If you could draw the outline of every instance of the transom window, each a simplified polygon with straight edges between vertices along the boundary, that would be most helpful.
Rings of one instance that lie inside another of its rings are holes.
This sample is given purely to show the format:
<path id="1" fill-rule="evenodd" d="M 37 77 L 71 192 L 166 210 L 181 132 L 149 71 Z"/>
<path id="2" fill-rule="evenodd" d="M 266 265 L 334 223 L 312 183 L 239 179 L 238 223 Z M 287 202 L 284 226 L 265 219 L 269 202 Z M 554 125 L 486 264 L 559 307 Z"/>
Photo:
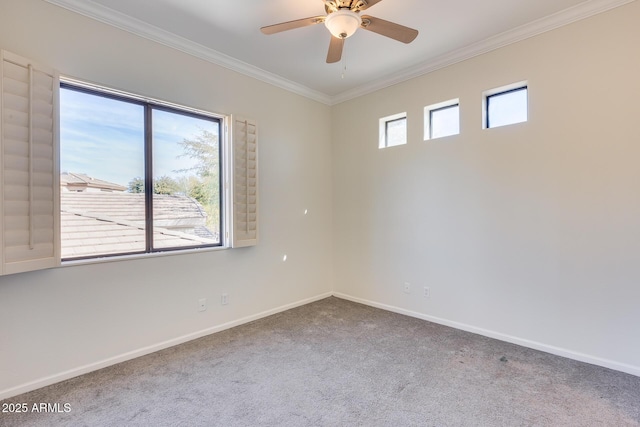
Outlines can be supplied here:
<path id="1" fill-rule="evenodd" d="M 406 144 L 407 140 L 407 118 L 406 113 L 400 113 L 380 119 L 380 133 L 379 148 L 384 148 Z"/>
<path id="2" fill-rule="evenodd" d="M 222 117 L 190 109 L 171 106 L 113 92 L 62 82 L 60 93 L 60 117 L 61 253 L 63 260 L 218 246 L 222 246 L 222 193 L 221 189 Z"/>
<path id="3" fill-rule="evenodd" d="M 455 99 L 425 107 L 425 140 L 429 139 L 433 139 L 460 134 L 459 104 L 459 100 Z"/>
<path id="4" fill-rule="evenodd" d="M 485 94 L 485 119 L 484 128 L 491 128 L 525 122 L 528 120 L 528 88 L 526 84 L 513 87 L 508 87 L 495 90 Z"/>

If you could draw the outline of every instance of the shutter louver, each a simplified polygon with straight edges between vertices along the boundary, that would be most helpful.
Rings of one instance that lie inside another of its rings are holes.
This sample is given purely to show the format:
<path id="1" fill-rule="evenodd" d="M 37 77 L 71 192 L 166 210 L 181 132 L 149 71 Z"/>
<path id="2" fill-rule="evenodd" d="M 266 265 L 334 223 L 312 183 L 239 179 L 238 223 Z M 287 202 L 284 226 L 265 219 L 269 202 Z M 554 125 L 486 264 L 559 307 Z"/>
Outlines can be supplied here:
<path id="1" fill-rule="evenodd" d="M 58 237 L 59 207 L 58 198 L 59 184 L 57 160 L 57 111 L 59 80 L 56 72 L 44 68 L 16 55 L 4 51 L 0 53 L 1 62 L 0 78 L 0 146 L 0 197 L 2 204 L 0 215 L 2 222 L 0 237 L 2 241 L 2 274 L 9 274 L 53 267 L 59 264 L 59 248 Z"/>
<path id="2" fill-rule="evenodd" d="M 232 135 L 232 197 L 233 201 L 232 208 L 232 227 L 231 246 L 235 248 L 256 245 L 258 240 L 258 162 L 257 129 L 256 123 L 250 120 L 234 117 L 232 120 L 233 124 Z"/>

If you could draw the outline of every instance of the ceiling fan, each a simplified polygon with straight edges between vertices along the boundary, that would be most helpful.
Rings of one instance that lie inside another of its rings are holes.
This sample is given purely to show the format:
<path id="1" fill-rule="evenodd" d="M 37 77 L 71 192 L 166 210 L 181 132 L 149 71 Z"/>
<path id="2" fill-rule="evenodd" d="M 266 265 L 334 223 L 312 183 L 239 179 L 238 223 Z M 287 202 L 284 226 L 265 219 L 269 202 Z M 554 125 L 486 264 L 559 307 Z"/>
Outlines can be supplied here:
<path id="1" fill-rule="evenodd" d="M 326 16 L 318 16 L 266 26 L 261 28 L 262 33 L 269 35 L 288 30 L 324 23 L 331 33 L 331 38 L 326 63 L 334 63 L 340 61 L 345 39 L 354 34 L 359 27 L 405 43 L 411 43 L 417 36 L 419 31 L 404 26 L 367 15 L 360 15 L 361 12 L 383 0 L 322 0 L 325 6 Z"/>

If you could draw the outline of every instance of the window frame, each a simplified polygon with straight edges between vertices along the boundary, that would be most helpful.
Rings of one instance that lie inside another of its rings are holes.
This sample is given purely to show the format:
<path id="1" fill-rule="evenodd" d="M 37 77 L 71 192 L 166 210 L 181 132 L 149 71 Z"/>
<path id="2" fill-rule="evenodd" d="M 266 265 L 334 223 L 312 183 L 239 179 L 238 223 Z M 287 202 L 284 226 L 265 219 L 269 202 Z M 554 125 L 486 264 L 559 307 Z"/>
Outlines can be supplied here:
<path id="1" fill-rule="evenodd" d="M 526 80 L 521 82 L 515 83 L 488 91 L 483 92 L 483 129 L 493 129 L 499 127 L 508 126 L 528 122 L 529 118 L 529 84 Z M 489 112 L 490 104 L 491 99 L 497 97 L 524 90 L 526 93 L 526 120 L 495 126 L 491 126 L 490 120 L 491 120 Z"/>
<path id="2" fill-rule="evenodd" d="M 460 133 L 460 102 L 459 98 L 457 98 L 424 107 L 424 141 L 449 137 L 461 134 Z M 453 134 L 435 137 L 433 137 L 433 113 L 456 107 L 458 108 L 458 132 Z"/>
<path id="3" fill-rule="evenodd" d="M 408 121 L 406 112 L 402 112 L 385 117 L 379 119 L 379 149 L 395 147 L 396 146 L 406 145 L 408 138 Z M 399 121 L 405 121 L 405 138 L 403 142 L 398 144 L 389 145 L 388 136 L 388 124 L 391 123 Z"/>
<path id="4" fill-rule="evenodd" d="M 61 258 L 61 262 L 65 265 L 81 262 L 97 262 L 124 258 L 179 254 L 228 248 L 230 244 L 229 235 L 229 217 L 230 195 L 228 191 L 228 174 L 229 170 L 228 147 L 229 139 L 228 130 L 229 116 L 214 113 L 145 97 L 84 82 L 69 78 L 61 77 L 59 85 L 60 89 L 66 89 L 114 100 L 142 106 L 144 110 L 143 115 L 144 143 L 145 219 L 145 249 L 142 251 L 124 252 Z M 219 219 L 219 243 L 209 244 L 154 248 L 153 243 L 153 201 L 153 179 L 153 125 L 152 116 L 154 110 L 167 112 L 209 121 L 216 122 L 219 130 L 218 153 L 219 162 L 218 167 L 218 185 L 220 210 Z"/>

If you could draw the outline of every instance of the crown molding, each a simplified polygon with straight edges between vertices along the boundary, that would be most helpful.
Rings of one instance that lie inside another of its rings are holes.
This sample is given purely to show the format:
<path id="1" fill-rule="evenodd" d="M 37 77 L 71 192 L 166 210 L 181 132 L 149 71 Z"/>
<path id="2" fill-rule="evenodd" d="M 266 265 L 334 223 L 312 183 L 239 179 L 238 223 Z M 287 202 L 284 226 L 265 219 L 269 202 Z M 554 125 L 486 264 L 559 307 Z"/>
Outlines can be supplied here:
<path id="1" fill-rule="evenodd" d="M 421 63 L 397 73 L 382 78 L 331 97 L 331 105 L 335 105 L 385 88 L 435 71 L 483 54 L 564 26 L 635 1 L 637 0 L 591 0 L 494 36 Z"/>
<path id="2" fill-rule="evenodd" d="M 120 29 L 175 49 L 220 66 L 308 98 L 327 105 L 332 104 L 330 96 L 249 64 L 217 51 L 142 21 L 88 0 L 44 0 L 50 3 Z"/>
<path id="3" fill-rule="evenodd" d="M 167 46 L 223 67 L 330 106 L 338 104 L 435 71 L 500 48 L 538 35 L 632 2 L 637 0 L 590 0 L 567 9 L 432 59 L 358 87 L 333 96 L 317 91 L 214 50 L 177 35 L 88 0 L 44 0 L 50 3 Z"/>

